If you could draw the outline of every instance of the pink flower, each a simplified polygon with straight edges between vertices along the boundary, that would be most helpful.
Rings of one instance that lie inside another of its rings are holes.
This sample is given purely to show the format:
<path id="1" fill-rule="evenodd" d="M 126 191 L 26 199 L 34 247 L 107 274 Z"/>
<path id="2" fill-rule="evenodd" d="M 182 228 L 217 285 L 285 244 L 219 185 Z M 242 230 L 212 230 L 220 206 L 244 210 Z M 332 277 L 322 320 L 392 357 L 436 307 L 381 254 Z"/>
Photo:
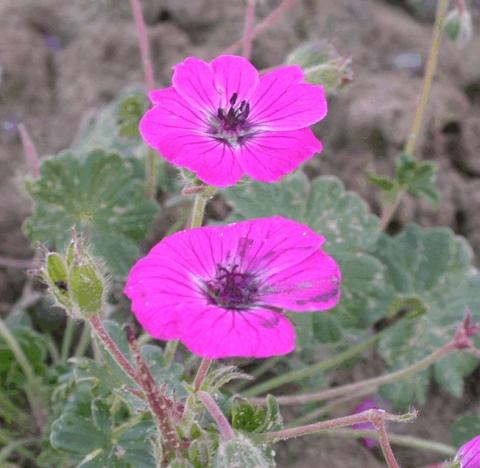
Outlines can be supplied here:
<path id="1" fill-rule="evenodd" d="M 480 468 L 480 434 L 469 441 L 465 444 L 459 449 L 455 458 L 455 461 L 460 463 L 460 468 Z"/>
<path id="2" fill-rule="evenodd" d="M 289 353 L 295 347 L 295 332 L 291 323 L 283 313 L 283 309 L 298 311 L 323 311 L 333 307 L 339 302 L 341 273 L 334 259 L 320 249 L 325 239 L 303 224 L 280 217 L 249 220 L 224 226 L 202 227 L 179 232 L 163 239 L 143 258 L 136 263 L 130 272 L 124 292 L 132 300 L 132 309 L 138 320 L 149 334 L 161 340 L 179 339 L 194 353 L 206 358 L 240 357 L 265 357 Z"/>
<path id="3" fill-rule="evenodd" d="M 191 170 L 205 183 L 223 187 L 233 185 L 245 174 L 258 181 L 273 182 L 295 169 L 303 162 L 322 149 L 321 143 L 308 127 L 323 118 L 328 110 L 322 86 L 304 83 L 302 69 L 298 66 L 283 66 L 260 76 L 251 63 L 243 57 L 222 55 L 208 63 L 191 56 L 174 67 L 173 86 L 151 92 L 149 96 L 155 106 L 144 115 L 140 123 L 140 132 L 147 144 L 159 151 L 164 158 L 176 165 Z"/>
<path id="4" fill-rule="evenodd" d="M 355 414 L 371 409 L 378 409 L 379 407 L 378 403 L 371 399 L 366 399 L 356 406 L 354 410 Z M 374 430 L 373 424 L 369 422 L 365 422 L 363 423 L 359 423 L 352 425 L 352 428 L 359 430 Z M 366 438 L 362 438 L 361 441 L 364 446 L 368 448 L 372 448 L 378 445 L 378 441 L 374 439 Z"/>

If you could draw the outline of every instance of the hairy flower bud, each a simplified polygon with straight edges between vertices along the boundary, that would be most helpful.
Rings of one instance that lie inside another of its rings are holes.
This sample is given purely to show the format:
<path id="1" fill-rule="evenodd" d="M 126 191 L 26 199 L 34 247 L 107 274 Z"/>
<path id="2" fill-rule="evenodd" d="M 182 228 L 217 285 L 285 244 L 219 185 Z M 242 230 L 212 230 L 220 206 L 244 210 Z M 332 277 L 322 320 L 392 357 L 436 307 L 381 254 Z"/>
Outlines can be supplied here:
<path id="1" fill-rule="evenodd" d="M 80 241 L 75 240 L 68 247 L 63 256 L 56 252 L 48 253 L 45 259 L 45 265 L 43 269 L 43 276 L 47 283 L 57 305 L 65 309 L 67 313 L 77 318 L 85 318 L 100 311 L 103 307 L 105 292 L 105 277 L 98 266 L 96 261 L 86 252 Z"/>
<path id="2" fill-rule="evenodd" d="M 353 79 L 353 74 L 350 67 L 351 59 L 340 56 L 333 46 L 325 41 L 320 40 L 303 44 L 288 55 L 287 59 L 287 63 L 292 64 L 296 64 L 302 67 L 304 71 L 306 81 L 324 86 L 326 93 L 333 94 Z"/>

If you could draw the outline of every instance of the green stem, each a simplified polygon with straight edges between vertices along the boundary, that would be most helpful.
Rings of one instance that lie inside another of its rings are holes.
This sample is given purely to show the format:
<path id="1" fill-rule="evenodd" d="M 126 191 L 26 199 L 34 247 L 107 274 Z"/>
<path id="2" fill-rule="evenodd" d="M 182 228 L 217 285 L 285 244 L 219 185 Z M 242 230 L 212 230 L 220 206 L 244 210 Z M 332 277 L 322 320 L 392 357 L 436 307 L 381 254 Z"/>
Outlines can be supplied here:
<path id="1" fill-rule="evenodd" d="M 377 377 L 358 382 L 307 394 L 290 396 L 280 396 L 276 398 L 279 404 L 288 405 L 303 404 L 315 401 L 322 401 L 346 395 L 354 395 L 359 396 L 373 392 L 381 386 L 387 384 L 393 383 L 403 379 L 408 378 L 426 369 L 439 360 L 457 350 L 454 340 L 450 342 L 430 354 L 421 360 L 403 369 Z M 265 399 L 253 398 L 252 402 L 263 404 Z"/>
<path id="2" fill-rule="evenodd" d="M 293 370 L 256 385 L 243 392 L 244 396 L 251 397 L 267 392 L 280 386 L 324 372 L 336 367 L 345 362 L 353 358 L 378 342 L 386 331 L 382 331 L 367 340 L 340 353 L 328 359 L 299 370 Z"/>
<path id="3" fill-rule="evenodd" d="M 410 448 L 416 449 L 428 452 L 435 452 L 447 456 L 453 456 L 457 453 L 454 447 L 438 442 L 412 436 L 408 436 L 395 434 L 389 434 L 390 442 L 395 445 Z M 335 436 L 358 439 L 359 438 L 365 438 L 378 439 L 378 433 L 374 430 L 337 429 L 339 430 L 326 431 L 323 433 Z"/>
<path id="4" fill-rule="evenodd" d="M 437 65 L 443 28 L 444 19 L 448 8 L 449 0 L 438 0 L 431 44 L 428 58 L 424 73 L 421 93 L 417 105 L 413 121 L 404 149 L 405 153 L 412 156 L 414 155 L 418 137 L 420 133 L 431 90 L 432 85 Z M 406 191 L 400 190 L 392 202 L 386 202 L 382 208 L 381 221 L 381 225 L 384 230 L 387 227 Z"/>
<path id="5" fill-rule="evenodd" d="M 82 330 L 74 355 L 77 358 L 83 357 L 87 351 L 88 348 L 91 342 L 91 330 L 87 322 L 84 322 Z"/>
<path id="6" fill-rule="evenodd" d="M 145 196 L 151 199 L 155 199 L 156 195 L 157 187 L 157 182 L 158 160 L 159 156 L 152 149 L 148 149 L 145 158 Z"/>
<path id="7" fill-rule="evenodd" d="M 417 106 L 411 129 L 406 143 L 404 148 L 404 152 L 410 155 L 414 154 L 418 136 L 420 132 L 428 101 L 437 65 L 443 28 L 443 24 L 449 4 L 449 0 L 439 0 L 437 4 L 436 14 L 431 45 L 427 62 L 425 69 L 423 83 L 420 97 Z"/>
<path id="8" fill-rule="evenodd" d="M 69 353 L 72 343 L 76 326 L 75 320 L 68 315 L 65 331 L 62 342 L 60 358 L 62 363 L 65 364 L 69 356 Z"/>
<path id="9" fill-rule="evenodd" d="M 38 382 L 33 369 L 15 337 L 10 331 L 3 320 L 0 318 L 0 334 L 14 355 L 16 360 L 22 369 L 26 379 L 24 390 L 35 418 L 38 430 L 42 430 L 46 412 L 41 401 L 41 397 L 38 393 L 39 387 Z"/>
<path id="10" fill-rule="evenodd" d="M 174 360 L 175 355 L 178 345 L 178 340 L 168 341 L 164 349 L 164 365 L 166 368 L 170 367 Z"/>
<path id="11" fill-rule="evenodd" d="M 60 355 L 56 344 L 54 340 L 51 335 L 52 334 L 46 334 L 46 337 L 47 345 L 50 356 L 55 364 L 59 363 L 60 361 Z"/>

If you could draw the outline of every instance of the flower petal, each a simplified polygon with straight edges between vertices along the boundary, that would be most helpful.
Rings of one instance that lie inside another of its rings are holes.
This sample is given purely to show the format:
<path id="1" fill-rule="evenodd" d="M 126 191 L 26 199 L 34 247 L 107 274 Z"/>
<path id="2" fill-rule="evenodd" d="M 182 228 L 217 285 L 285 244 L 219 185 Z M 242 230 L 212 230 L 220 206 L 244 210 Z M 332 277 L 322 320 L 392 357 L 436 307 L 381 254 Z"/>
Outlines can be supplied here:
<path id="1" fill-rule="evenodd" d="M 310 311 L 320 311 L 333 308 L 339 302 L 341 275 L 340 270 L 334 259 L 322 251 L 318 250 L 309 257 L 286 267 L 280 256 L 268 266 L 272 273 L 266 275 L 263 283 L 265 288 L 262 293 L 263 301 L 267 304 L 297 312 Z"/>
<path id="2" fill-rule="evenodd" d="M 308 127 L 303 129 L 285 132 L 276 132 L 272 131 L 264 132 L 259 132 L 246 141 L 241 147 L 240 152 L 240 163 L 246 172 L 252 179 L 263 182 L 274 182 L 283 176 L 293 171 L 303 162 L 322 150 L 322 144 Z"/>
<path id="3" fill-rule="evenodd" d="M 220 103 L 220 95 L 215 86 L 213 72 L 210 64 L 194 57 L 188 57 L 182 62 L 174 67 L 174 73 L 172 79 L 172 83 L 174 87 L 183 98 L 193 107 L 201 111 L 215 116 Z"/>
<path id="4" fill-rule="evenodd" d="M 287 354 L 293 350 L 295 345 L 295 331 L 291 323 L 285 316 L 273 311 L 261 309 L 243 310 L 243 311 L 223 309 L 215 306 L 208 306 L 194 313 L 187 311 L 182 317 L 182 331 L 181 340 L 187 347 L 192 352 L 206 358 L 214 359 L 232 357 L 267 357 Z"/>
<path id="5" fill-rule="evenodd" d="M 278 68 L 262 76 L 250 103 L 251 112 L 249 122 L 273 130 L 295 130 L 307 127 L 324 118 L 327 112 L 327 104 L 322 86 L 303 83 L 303 72 L 298 65 Z"/>
<path id="6" fill-rule="evenodd" d="M 243 57 L 230 55 L 223 55 L 216 58 L 210 63 L 214 74 L 215 87 L 221 96 L 221 107 L 226 108 L 230 107 L 230 100 L 233 94 L 237 92 L 237 98 L 236 103 L 240 103 L 244 100 L 249 100 L 255 91 L 259 80 L 258 73 L 254 66 L 249 61 Z"/>
<path id="7" fill-rule="evenodd" d="M 207 126 L 200 112 L 192 108 L 178 93 L 172 86 L 168 88 L 152 91 L 149 95 L 150 99 L 155 103 L 154 107 L 145 113 L 140 122 L 139 127 L 140 132 L 143 138 L 150 146 L 157 147 L 159 140 L 166 134 L 173 132 L 183 132 L 191 130 L 196 131 L 204 131 Z"/>

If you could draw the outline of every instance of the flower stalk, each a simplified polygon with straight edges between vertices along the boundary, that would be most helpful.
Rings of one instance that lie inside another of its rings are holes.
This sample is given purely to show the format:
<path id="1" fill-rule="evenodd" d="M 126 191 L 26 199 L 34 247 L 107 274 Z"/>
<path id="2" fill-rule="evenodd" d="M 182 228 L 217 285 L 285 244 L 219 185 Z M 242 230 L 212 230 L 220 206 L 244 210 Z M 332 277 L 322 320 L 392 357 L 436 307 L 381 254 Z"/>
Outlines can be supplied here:
<path id="1" fill-rule="evenodd" d="M 255 18 L 255 14 L 256 0 L 247 0 L 246 4 L 245 17 L 244 30 L 243 37 L 242 54 L 245 58 L 249 59 L 251 54 L 253 37 L 253 31 Z"/>
<path id="2" fill-rule="evenodd" d="M 253 28 L 251 38 L 252 40 L 256 37 L 262 33 L 278 20 L 286 11 L 294 6 L 297 0 L 283 0 L 272 12 Z M 225 54 L 234 54 L 243 44 L 243 37 L 236 41 L 223 52 Z"/>
<path id="3" fill-rule="evenodd" d="M 427 62 L 425 69 L 421 93 L 417 105 L 413 121 L 404 149 L 404 153 L 413 156 L 415 152 L 418 136 L 421 130 L 437 65 L 443 29 L 443 26 L 449 3 L 449 0 L 439 0 L 437 4 L 436 15 L 433 30 L 433 35 Z M 384 203 L 381 215 L 381 225 L 382 229 L 386 229 L 390 222 L 399 204 L 405 193 L 403 190 L 398 190 L 393 201 Z"/>
<path id="4" fill-rule="evenodd" d="M 373 424 L 378 434 L 378 439 L 389 468 L 400 468 L 393 453 L 385 426 L 385 421 L 404 422 L 409 422 L 416 418 L 416 412 L 412 412 L 401 415 L 395 415 L 380 409 L 371 409 L 359 413 L 303 426 L 259 434 L 257 437 L 260 442 L 275 442 L 288 439 L 346 427 L 361 423 L 367 422 Z"/>
<path id="5" fill-rule="evenodd" d="M 193 383 L 194 391 L 196 392 L 200 389 L 202 384 L 204 380 L 207 375 L 212 363 L 212 360 L 205 358 L 203 358 L 198 369 L 195 377 Z"/>
<path id="6" fill-rule="evenodd" d="M 304 404 L 315 401 L 323 401 L 347 395 L 354 395 L 358 397 L 371 393 L 377 390 L 380 386 L 393 383 L 410 377 L 426 369 L 446 356 L 459 350 L 465 350 L 478 357 L 480 353 L 469 338 L 480 331 L 479 325 L 471 325 L 469 314 L 464 321 L 460 326 L 452 339 L 447 343 L 419 361 L 403 369 L 358 382 L 307 394 L 282 396 L 276 397 L 278 403 L 282 405 L 289 405 Z M 265 398 L 251 398 L 250 401 L 257 404 L 265 404 Z"/>
<path id="7" fill-rule="evenodd" d="M 138 375 L 139 381 L 144 391 L 151 410 L 155 418 L 158 430 L 162 437 L 166 446 L 174 453 L 178 453 L 180 449 L 180 442 L 170 415 L 172 408 L 171 401 L 161 394 L 145 361 L 141 355 L 133 328 L 129 326 L 126 329 L 129 346 L 138 368 Z"/>
<path id="8" fill-rule="evenodd" d="M 213 398 L 209 393 L 202 391 L 198 392 L 198 397 L 210 414 L 215 421 L 218 427 L 220 434 L 222 438 L 225 442 L 235 437 L 235 434 L 227 419 Z"/>
<path id="9" fill-rule="evenodd" d="M 97 314 L 89 317 L 89 322 L 102 344 L 119 366 L 134 382 L 138 383 L 139 377 L 136 371 L 130 363 L 129 361 L 109 334 L 105 328 L 99 315 Z"/>

